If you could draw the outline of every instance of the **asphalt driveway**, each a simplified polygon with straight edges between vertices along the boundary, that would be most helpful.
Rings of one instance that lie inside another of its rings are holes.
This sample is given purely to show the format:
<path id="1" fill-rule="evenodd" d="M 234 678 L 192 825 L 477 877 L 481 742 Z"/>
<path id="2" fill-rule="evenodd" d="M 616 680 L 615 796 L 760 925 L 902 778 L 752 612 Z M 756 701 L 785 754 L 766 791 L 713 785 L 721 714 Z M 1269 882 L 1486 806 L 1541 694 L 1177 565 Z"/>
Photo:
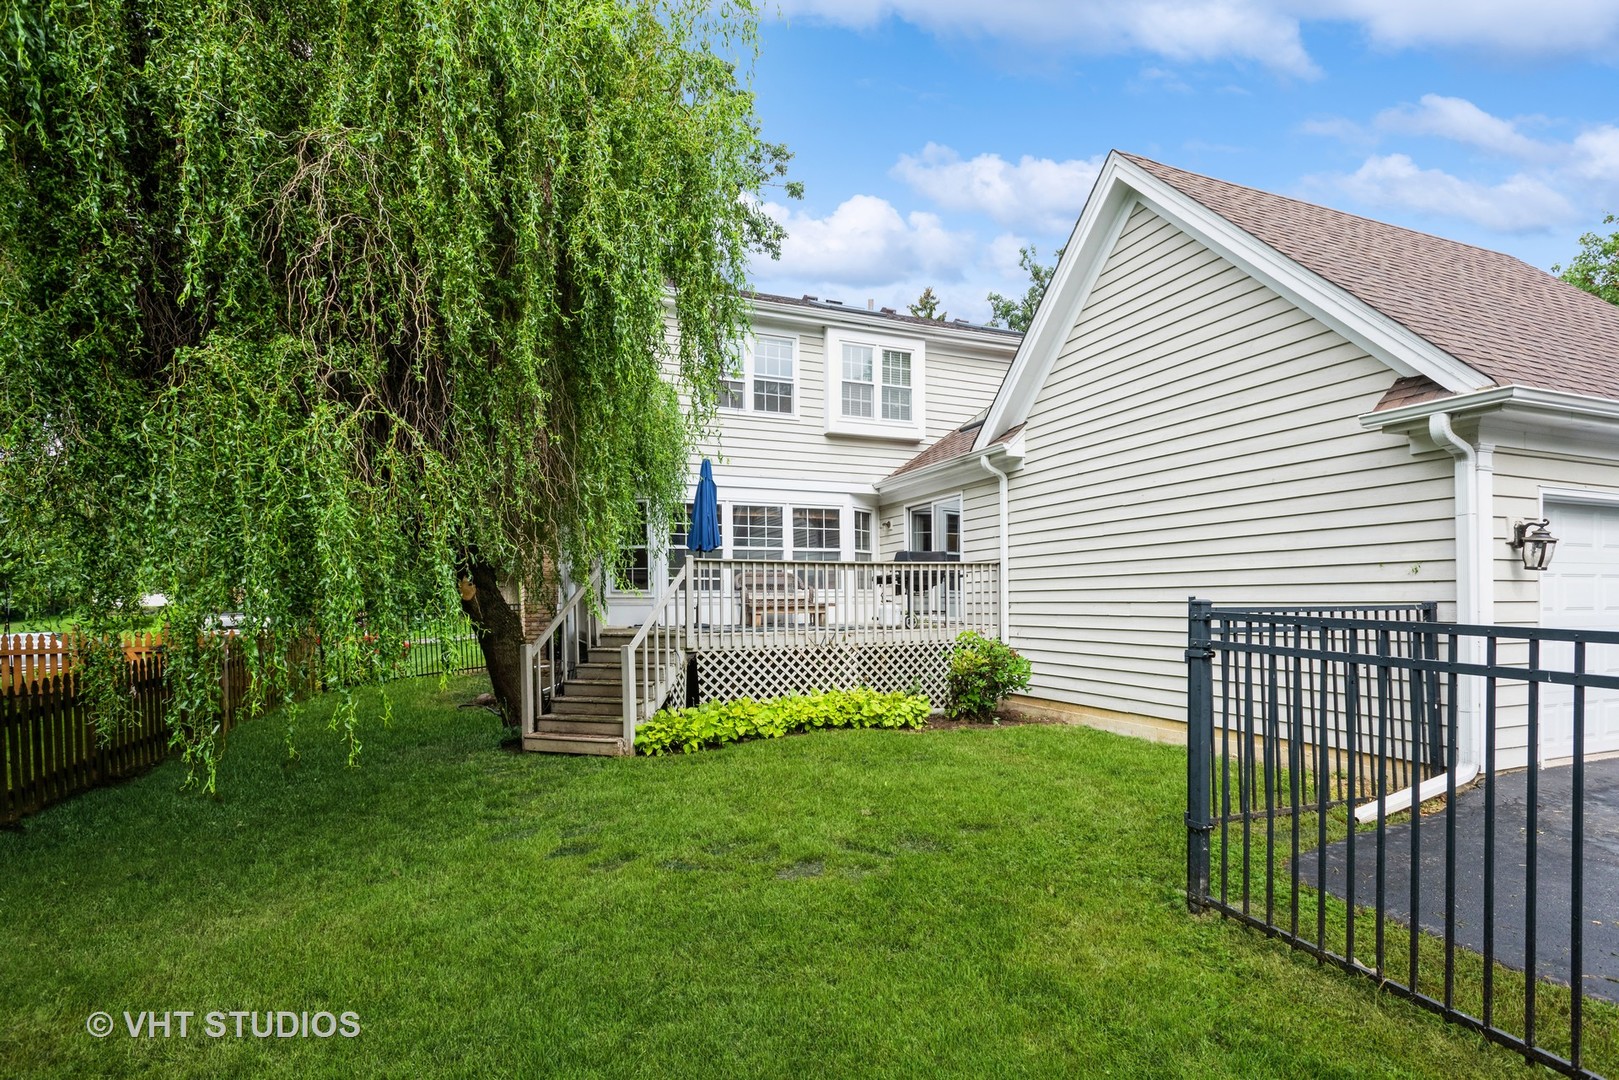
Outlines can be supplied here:
<path id="1" fill-rule="evenodd" d="M 1583 930 L 1584 992 L 1619 1003 L 1619 758 L 1586 763 Z M 1544 768 L 1539 775 L 1535 908 L 1536 914 L 1535 965 L 1538 975 L 1567 985 L 1570 979 L 1571 897 L 1573 842 L 1572 768 Z M 1527 805 L 1527 771 L 1497 775 L 1494 910 L 1496 960 L 1522 971 L 1526 960 Z M 1482 954 L 1484 942 L 1484 890 L 1485 788 L 1482 781 L 1458 795 L 1456 803 L 1456 943 Z M 1434 935 L 1444 934 L 1446 814 L 1439 812 L 1423 816 L 1420 835 L 1419 924 Z M 1410 925 L 1410 824 L 1400 824 L 1386 828 L 1385 910 L 1390 918 Z M 1356 905 L 1369 909 L 1376 900 L 1376 834 L 1357 833 L 1354 874 Z M 1327 848 L 1327 890 L 1344 898 L 1348 856 L 1346 841 Z M 1318 869 L 1314 853 L 1300 857 L 1300 879 L 1313 885 Z"/>

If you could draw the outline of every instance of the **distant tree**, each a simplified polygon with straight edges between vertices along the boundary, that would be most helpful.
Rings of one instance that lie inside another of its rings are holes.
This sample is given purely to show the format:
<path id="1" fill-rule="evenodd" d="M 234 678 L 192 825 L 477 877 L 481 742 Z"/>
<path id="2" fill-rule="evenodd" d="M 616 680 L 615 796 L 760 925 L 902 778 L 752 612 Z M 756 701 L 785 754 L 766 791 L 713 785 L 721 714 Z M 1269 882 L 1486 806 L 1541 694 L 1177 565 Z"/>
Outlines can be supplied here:
<path id="1" fill-rule="evenodd" d="M 1019 265 L 1030 275 L 1031 285 L 1020 299 L 1012 299 L 994 292 L 986 297 L 993 313 L 988 325 L 1003 326 L 1026 333 L 1055 269 L 1055 262 L 1060 262 L 1064 249 L 1058 248 L 1054 265 L 1046 266 L 1037 262 L 1037 249 L 1032 245 L 1020 249 Z"/>
<path id="2" fill-rule="evenodd" d="M 948 320 L 948 312 L 940 313 L 939 308 L 940 302 L 930 286 L 927 286 L 916 302 L 908 306 L 909 313 L 915 317 L 942 322 Z"/>
<path id="3" fill-rule="evenodd" d="M 1553 273 L 1559 273 L 1563 280 L 1614 304 L 1619 304 L 1619 231 L 1605 237 L 1595 232 L 1588 232 L 1580 237 L 1581 250 L 1566 268 L 1556 265 L 1552 267 Z M 1605 224 L 1619 223 L 1619 215 L 1609 214 L 1604 219 Z"/>

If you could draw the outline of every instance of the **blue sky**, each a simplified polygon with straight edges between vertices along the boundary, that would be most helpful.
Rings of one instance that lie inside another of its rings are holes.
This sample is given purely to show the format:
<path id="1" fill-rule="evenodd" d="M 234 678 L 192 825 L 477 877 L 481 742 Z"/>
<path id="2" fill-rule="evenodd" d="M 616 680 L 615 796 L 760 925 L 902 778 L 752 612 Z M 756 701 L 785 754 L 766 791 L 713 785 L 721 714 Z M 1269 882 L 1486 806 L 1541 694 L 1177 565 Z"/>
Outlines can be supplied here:
<path id="1" fill-rule="evenodd" d="M 1619 0 L 1148 0 L 1138 3 L 953 0 L 779 0 L 780 12 L 764 18 L 754 82 L 766 137 L 794 150 L 793 175 L 807 186 L 801 203 L 772 192 L 767 203 L 790 232 L 780 262 L 755 261 L 755 282 L 766 291 L 904 308 L 931 284 L 953 317 L 986 319 L 988 291 L 1022 292 L 1017 250 L 1033 242 L 1045 261 L 1065 241 L 1108 149 L 1132 151 L 1180 167 L 1513 254 L 1543 269 L 1572 257 L 1579 237 L 1619 206 Z"/>

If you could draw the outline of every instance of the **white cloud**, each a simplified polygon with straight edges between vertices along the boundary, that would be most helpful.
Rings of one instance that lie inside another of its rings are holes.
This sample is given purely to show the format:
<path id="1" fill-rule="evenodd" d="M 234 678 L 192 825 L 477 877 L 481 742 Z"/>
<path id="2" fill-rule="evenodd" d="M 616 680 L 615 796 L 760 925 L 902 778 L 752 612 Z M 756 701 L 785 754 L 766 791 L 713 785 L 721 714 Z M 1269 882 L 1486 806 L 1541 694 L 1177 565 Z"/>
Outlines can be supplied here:
<path id="1" fill-rule="evenodd" d="M 789 230 L 780 262 L 757 257 L 752 268 L 755 287 L 765 292 L 794 296 L 805 294 L 843 302 L 852 307 L 891 307 L 902 313 L 930 286 L 950 316 L 983 323 L 990 316 L 987 294 L 1022 295 L 1029 279 L 1018 263 L 1020 248 L 1035 242 L 1042 262 L 1050 263 L 1056 245 L 1062 242 L 1004 231 L 986 242 L 971 233 L 946 230 L 935 215 L 915 212 L 906 215 L 882 198 L 857 194 L 823 218 L 770 203 L 763 208 Z"/>
<path id="2" fill-rule="evenodd" d="M 1309 16 L 1347 19 L 1360 23 L 1372 41 L 1386 48 L 1459 47 L 1521 57 L 1568 55 L 1606 55 L 1619 41 L 1619 8 L 1609 0 L 1538 0 L 1531 5 L 1518 0 L 1332 0 L 1326 3 L 1296 3 L 1287 5 Z"/>
<path id="3" fill-rule="evenodd" d="M 820 217 L 768 202 L 765 211 L 787 230 L 780 261 L 755 268 L 771 278 L 839 281 L 861 286 L 921 273 L 938 276 L 942 280 L 956 278 L 969 255 L 972 240 L 968 234 L 948 230 L 937 215 L 917 211 L 903 216 L 888 200 L 864 194 L 848 198 L 829 215 Z"/>
<path id="4" fill-rule="evenodd" d="M 1060 161 L 1023 155 L 1015 165 L 994 154 L 982 154 L 965 161 L 952 148 L 929 142 L 918 155 L 902 155 L 890 173 L 938 206 L 951 210 L 981 212 L 1004 226 L 1028 225 L 1048 232 L 1068 228 L 1078 216 L 1104 161 L 1104 156 Z"/>
<path id="5" fill-rule="evenodd" d="M 1619 184 L 1619 127 L 1603 125 L 1582 133 L 1574 139 L 1571 171 L 1581 179 L 1601 184 Z"/>
<path id="6" fill-rule="evenodd" d="M 1250 61 L 1290 76 L 1313 77 L 1321 74 L 1302 46 L 1297 19 L 1263 0 L 1148 0 L 1138 3 L 1080 0 L 1058 4 L 1044 0 L 780 0 L 785 14 L 818 17 L 844 26 L 870 27 L 891 16 L 938 33 L 981 36 L 1039 48 L 1089 53 L 1146 52 L 1179 62 L 1227 60 Z"/>
<path id="7" fill-rule="evenodd" d="M 1546 158 L 1552 148 L 1522 134 L 1514 122 L 1487 113 L 1468 100 L 1429 93 L 1424 95 L 1416 105 L 1406 104 L 1380 112 L 1375 121 L 1378 128 L 1393 133 L 1435 136 L 1513 158 L 1532 160 Z"/>
<path id="8" fill-rule="evenodd" d="M 1396 208 L 1464 219 L 1488 229 L 1506 232 L 1538 231 L 1569 222 L 1580 216 L 1567 198 L 1540 179 L 1520 174 L 1494 186 L 1460 178 L 1439 169 L 1420 169 L 1407 154 L 1370 156 L 1354 174 L 1336 179 L 1337 186 L 1357 200 L 1375 206 Z"/>
<path id="9" fill-rule="evenodd" d="M 1311 78 L 1321 73 L 1301 42 L 1300 23 L 1333 21 L 1356 24 L 1374 44 L 1387 49 L 1452 48 L 1522 58 L 1581 56 L 1607 58 L 1619 44 L 1619 7 L 1610 0 L 1540 0 L 1529 6 L 1518 0 L 1147 0 L 1138 4 L 1113 0 L 1072 0 L 1061 4 L 1043 0 L 779 0 L 785 14 L 821 18 L 844 26 L 869 27 L 894 17 L 936 33 L 984 37 L 1036 48 L 1081 53 L 1151 53 L 1176 62 L 1238 61 L 1254 63 L 1286 75 Z"/>

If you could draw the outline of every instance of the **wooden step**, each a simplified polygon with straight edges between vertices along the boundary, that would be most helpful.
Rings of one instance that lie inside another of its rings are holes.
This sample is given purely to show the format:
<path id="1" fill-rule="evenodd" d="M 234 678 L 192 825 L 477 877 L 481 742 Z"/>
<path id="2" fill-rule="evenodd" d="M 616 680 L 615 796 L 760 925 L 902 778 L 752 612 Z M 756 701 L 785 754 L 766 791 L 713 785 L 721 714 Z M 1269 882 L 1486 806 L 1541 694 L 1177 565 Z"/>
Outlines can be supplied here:
<path id="1" fill-rule="evenodd" d="M 569 692 L 553 697 L 551 704 L 551 712 L 544 715 L 583 716 L 620 716 L 624 707 L 622 695 L 593 695 Z"/>
<path id="2" fill-rule="evenodd" d="M 527 751 L 582 755 L 613 756 L 626 756 L 628 752 L 622 737 L 578 734 L 552 734 L 542 733 L 523 735 L 523 747 Z"/>
<path id="3" fill-rule="evenodd" d="M 608 737 L 620 737 L 623 729 L 622 719 L 618 717 L 584 717 L 561 716 L 553 713 L 538 718 L 536 723 L 541 734 L 561 734 L 594 735 Z"/>

